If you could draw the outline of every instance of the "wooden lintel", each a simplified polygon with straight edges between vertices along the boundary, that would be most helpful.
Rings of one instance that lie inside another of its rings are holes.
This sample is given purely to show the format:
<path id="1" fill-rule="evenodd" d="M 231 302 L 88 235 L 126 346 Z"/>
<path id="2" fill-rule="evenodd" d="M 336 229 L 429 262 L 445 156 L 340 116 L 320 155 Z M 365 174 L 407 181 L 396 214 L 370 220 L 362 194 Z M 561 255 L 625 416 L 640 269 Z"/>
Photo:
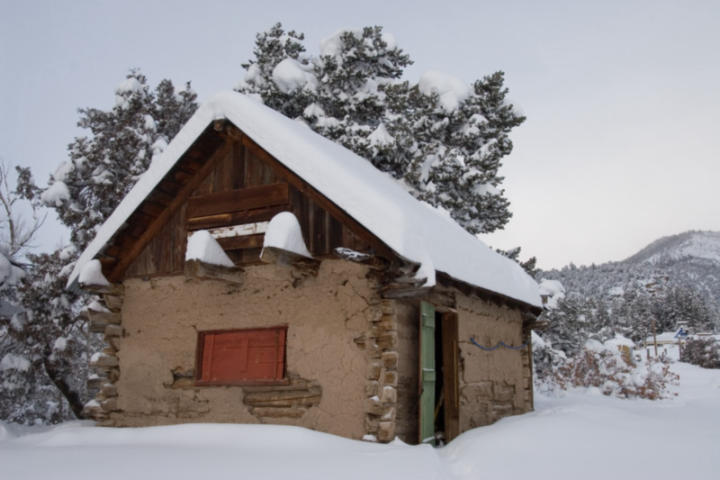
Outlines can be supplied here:
<path id="1" fill-rule="evenodd" d="M 232 237 L 218 238 L 217 241 L 224 250 L 229 250 L 229 251 L 242 249 L 255 248 L 260 248 L 263 246 L 264 234 L 260 234 L 236 236 Z"/>
<path id="2" fill-rule="evenodd" d="M 384 289 L 380 292 L 382 297 L 388 299 L 400 299 L 419 298 L 426 297 L 430 291 L 430 287 L 409 287 L 407 288 L 392 288 Z"/>
<path id="3" fill-rule="evenodd" d="M 218 280 L 234 284 L 242 284 L 244 279 L 243 269 L 239 267 L 224 267 L 224 266 L 208 264 L 198 260 L 190 260 L 185 262 L 184 275 L 190 278 Z"/>
<path id="4" fill-rule="evenodd" d="M 261 261 L 265 263 L 274 263 L 292 266 L 307 274 L 316 275 L 318 271 L 321 261 L 316 259 L 303 256 L 293 252 L 273 247 L 264 247 L 261 256 Z"/>

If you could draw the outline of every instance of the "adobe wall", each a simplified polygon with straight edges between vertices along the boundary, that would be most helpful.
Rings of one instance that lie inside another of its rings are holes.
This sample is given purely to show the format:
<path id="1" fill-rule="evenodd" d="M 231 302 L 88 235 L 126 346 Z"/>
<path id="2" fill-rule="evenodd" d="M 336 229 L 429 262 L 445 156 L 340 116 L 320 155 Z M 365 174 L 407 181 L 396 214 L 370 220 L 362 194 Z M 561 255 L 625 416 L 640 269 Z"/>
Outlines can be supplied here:
<path id="1" fill-rule="evenodd" d="M 520 351 L 502 348 L 491 351 L 485 351 L 471 343 L 471 337 L 484 347 L 493 347 L 501 341 L 508 345 L 519 346 L 525 342 L 520 311 L 497 305 L 483 300 L 458 293 L 456 298 L 458 317 L 458 336 L 460 352 L 459 387 L 460 406 L 459 423 L 461 432 L 480 426 L 490 424 L 505 416 L 523 413 L 532 410 L 531 372 L 529 352 L 527 348 Z"/>
<path id="2" fill-rule="evenodd" d="M 372 371 L 372 357 L 382 355 L 367 347 L 367 340 L 393 306 L 380 300 L 367 276 L 367 267 L 342 260 L 326 260 L 321 263 L 317 276 L 298 280 L 291 267 L 274 265 L 246 266 L 240 286 L 216 280 L 197 280 L 181 275 L 148 279 L 129 279 L 124 282 L 124 300 L 121 313 L 124 334 L 114 342 L 119 363 L 119 377 L 115 383 L 117 398 L 105 423 L 121 426 L 150 425 L 193 422 L 277 423 L 302 426 L 355 439 L 367 435 L 368 377 Z M 197 331 L 205 330 L 273 326 L 288 324 L 286 370 L 292 384 L 287 388 L 222 386 L 196 387 L 193 382 L 196 354 Z"/>

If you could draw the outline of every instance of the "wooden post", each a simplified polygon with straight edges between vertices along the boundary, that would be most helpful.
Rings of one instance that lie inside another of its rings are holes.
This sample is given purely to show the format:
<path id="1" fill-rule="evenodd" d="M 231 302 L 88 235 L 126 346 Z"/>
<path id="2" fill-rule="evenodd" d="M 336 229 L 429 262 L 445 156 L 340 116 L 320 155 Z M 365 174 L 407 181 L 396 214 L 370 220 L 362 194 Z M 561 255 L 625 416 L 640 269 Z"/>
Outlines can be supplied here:
<path id="1" fill-rule="evenodd" d="M 657 361 L 658 355 L 657 346 L 656 325 L 655 315 L 653 313 L 652 318 L 652 326 L 653 334 L 654 352 L 655 358 Z"/>

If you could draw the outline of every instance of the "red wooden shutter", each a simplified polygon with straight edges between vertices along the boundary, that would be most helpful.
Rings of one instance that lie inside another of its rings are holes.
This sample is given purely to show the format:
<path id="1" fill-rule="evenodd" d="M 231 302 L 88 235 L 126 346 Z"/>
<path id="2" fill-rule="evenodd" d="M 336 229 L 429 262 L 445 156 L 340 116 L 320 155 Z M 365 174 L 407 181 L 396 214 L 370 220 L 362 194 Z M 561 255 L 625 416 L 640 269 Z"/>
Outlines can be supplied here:
<path id="1" fill-rule="evenodd" d="M 198 383 L 221 384 L 234 384 L 278 381 L 284 379 L 284 372 L 286 327 L 276 327 L 272 328 L 204 332 L 200 333 L 201 338 L 199 342 L 203 354 L 199 357 L 200 363 Z"/>

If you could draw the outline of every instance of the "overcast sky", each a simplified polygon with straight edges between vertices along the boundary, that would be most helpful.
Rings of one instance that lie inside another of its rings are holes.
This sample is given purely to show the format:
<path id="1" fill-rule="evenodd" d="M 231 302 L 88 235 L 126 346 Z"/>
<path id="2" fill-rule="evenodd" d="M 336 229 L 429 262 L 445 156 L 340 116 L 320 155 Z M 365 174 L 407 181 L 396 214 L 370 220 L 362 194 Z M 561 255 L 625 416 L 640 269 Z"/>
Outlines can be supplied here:
<path id="1" fill-rule="evenodd" d="M 0 156 L 12 164 L 31 165 L 37 179 L 43 182 L 66 157 L 66 145 L 81 132 L 75 126 L 78 107 L 111 108 L 115 89 L 130 67 L 139 67 L 154 85 L 164 77 L 178 85 L 190 79 L 202 102 L 218 91 L 232 88 L 244 74 L 240 64 L 250 58 L 255 34 L 280 20 L 285 26 L 306 33 L 308 50 L 314 51 L 321 40 L 342 28 L 381 24 L 415 60 L 406 77 L 414 81 L 426 70 L 439 69 L 469 82 L 497 70 L 504 70 L 512 101 L 529 119 L 512 134 L 515 150 L 504 162 L 505 189 L 515 215 L 504 231 L 483 238 L 487 243 L 504 248 L 521 245 L 526 254 L 536 255 L 543 268 L 621 260 L 658 237 L 691 229 L 720 230 L 720 2 L 618 1 L 493 2 L 473 1 L 244 1 L 0 1 Z M 43 232 L 42 245 L 50 247 L 69 236 L 50 224 Z"/>

